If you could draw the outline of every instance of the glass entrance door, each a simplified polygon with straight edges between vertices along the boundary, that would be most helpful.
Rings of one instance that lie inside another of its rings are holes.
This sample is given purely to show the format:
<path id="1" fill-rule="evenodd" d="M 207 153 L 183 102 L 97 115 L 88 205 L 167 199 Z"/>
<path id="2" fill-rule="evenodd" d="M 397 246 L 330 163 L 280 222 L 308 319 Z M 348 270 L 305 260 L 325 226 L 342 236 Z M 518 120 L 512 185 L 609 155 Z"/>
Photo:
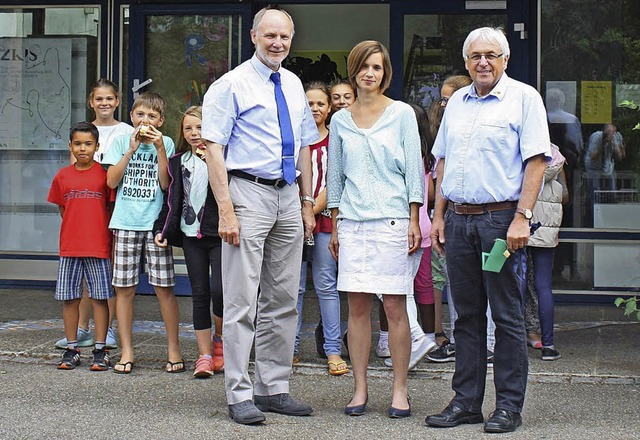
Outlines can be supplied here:
<path id="1" fill-rule="evenodd" d="M 131 4 L 123 18 L 123 33 L 128 43 L 125 48 L 126 55 L 127 78 L 122 89 L 126 94 L 127 108 L 121 119 L 128 119 L 129 110 L 137 94 L 149 91 L 159 93 L 166 101 L 165 121 L 161 128 L 162 133 L 176 140 L 184 111 L 194 105 L 201 105 L 207 89 L 214 81 L 249 57 L 250 44 L 251 10 L 250 5 L 201 5 L 193 6 L 171 5 Z M 177 275 L 175 291 L 179 295 L 190 294 L 191 290 L 187 277 L 181 248 L 173 248 Z M 146 275 L 141 275 L 138 293 L 153 293 L 153 288 L 148 284 Z"/>
<path id="2" fill-rule="evenodd" d="M 153 91 L 162 95 L 168 104 L 162 132 L 174 138 L 179 128 L 182 112 L 192 105 L 201 105 L 204 94 L 211 83 L 236 66 L 248 56 L 242 52 L 249 46 L 245 41 L 249 36 L 250 20 L 250 7 L 246 5 L 217 5 L 192 7 L 147 5 L 131 5 L 130 11 L 128 93 L 129 103 L 133 102 L 138 92 Z"/>
<path id="3" fill-rule="evenodd" d="M 397 58 L 394 67 L 394 79 L 392 90 L 395 96 L 401 96 L 404 101 L 418 104 L 426 108 L 439 97 L 439 87 L 447 76 L 458 74 L 467 74 L 462 56 L 462 45 L 469 31 L 482 26 L 501 27 L 505 30 L 510 44 L 511 54 L 507 75 L 527 83 L 532 79 L 528 73 L 529 59 L 531 55 L 529 47 L 532 43 L 528 38 L 529 30 L 535 24 L 527 22 L 528 12 L 525 7 L 514 8 L 513 4 L 518 2 L 496 1 L 473 1 L 451 0 L 446 2 L 414 2 L 410 1 L 391 4 L 391 22 L 402 22 L 401 32 L 392 33 L 390 42 L 393 53 L 403 53 L 401 64 Z"/>

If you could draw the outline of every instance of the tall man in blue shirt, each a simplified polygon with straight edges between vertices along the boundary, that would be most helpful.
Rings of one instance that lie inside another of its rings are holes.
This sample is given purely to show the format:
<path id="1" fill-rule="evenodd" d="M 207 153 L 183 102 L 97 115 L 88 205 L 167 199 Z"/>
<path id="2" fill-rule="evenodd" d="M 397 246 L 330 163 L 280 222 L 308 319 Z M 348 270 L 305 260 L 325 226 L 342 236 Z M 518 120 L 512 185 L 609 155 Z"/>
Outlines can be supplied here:
<path id="1" fill-rule="evenodd" d="M 224 295 L 223 328 L 226 390 L 230 418 L 241 424 L 262 423 L 265 419 L 263 411 L 302 416 L 312 413 L 311 407 L 293 400 L 288 393 L 297 318 L 296 307 L 303 239 L 311 234 L 315 225 L 311 187 L 311 163 L 308 145 L 316 141 L 319 136 L 300 79 L 279 65 L 289 52 L 294 32 L 293 20 L 288 13 L 276 7 L 266 7 L 256 14 L 250 35 L 256 48 L 254 56 L 212 84 L 204 98 L 202 136 L 208 142 L 206 155 L 210 183 L 219 208 L 219 233 L 224 242 L 222 249 L 222 271 Z M 251 382 L 248 371 L 250 352 L 255 338 L 255 385 Z"/>
<path id="2" fill-rule="evenodd" d="M 456 353 L 456 367 L 452 382 L 455 395 L 450 404 L 440 413 L 426 417 L 427 425 L 438 427 L 452 427 L 464 423 L 484 423 L 482 411 L 487 367 L 486 354 L 486 309 L 489 302 L 496 327 L 495 338 L 494 380 L 496 391 L 496 409 L 484 425 L 485 432 L 511 432 L 520 427 L 528 370 L 528 357 L 523 313 L 524 307 L 523 295 L 526 269 L 524 251 L 530 232 L 530 218 L 541 184 L 546 162 L 545 156 L 550 156 L 550 143 L 545 110 L 540 95 L 531 87 L 508 77 L 505 72 L 509 58 L 509 45 L 501 29 L 482 28 L 471 31 L 464 43 L 462 54 L 474 83 L 454 93 L 450 99 L 433 148 L 433 155 L 439 158 L 435 213 L 431 233 L 432 243 L 440 253 L 446 252 L 451 291 L 458 316 L 455 325 Z M 482 253 L 490 251 L 496 239 L 506 239 L 511 254 L 499 273 L 482 270 Z"/>

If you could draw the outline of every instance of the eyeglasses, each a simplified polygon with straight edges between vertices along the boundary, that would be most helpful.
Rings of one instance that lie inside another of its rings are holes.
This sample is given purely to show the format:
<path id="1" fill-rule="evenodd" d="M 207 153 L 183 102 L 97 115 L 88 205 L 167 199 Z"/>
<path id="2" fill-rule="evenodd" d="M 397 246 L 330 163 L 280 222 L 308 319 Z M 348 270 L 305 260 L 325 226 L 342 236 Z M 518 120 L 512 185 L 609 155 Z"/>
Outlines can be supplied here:
<path id="1" fill-rule="evenodd" d="M 476 53 L 468 56 L 467 59 L 471 60 L 475 63 L 477 63 L 481 61 L 482 57 L 483 57 L 488 61 L 493 61 L 503 56 L 503 53 L 497 54 L 493 53 L 481 54 Z"/>

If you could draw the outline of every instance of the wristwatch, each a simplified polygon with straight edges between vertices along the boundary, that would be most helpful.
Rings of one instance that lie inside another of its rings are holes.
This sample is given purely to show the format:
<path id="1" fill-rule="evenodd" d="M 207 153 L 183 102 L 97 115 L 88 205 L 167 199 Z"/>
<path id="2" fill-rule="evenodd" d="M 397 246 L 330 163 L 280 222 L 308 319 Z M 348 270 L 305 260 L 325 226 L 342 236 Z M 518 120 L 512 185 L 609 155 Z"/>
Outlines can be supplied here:
<path id="1" fill-rule="evenodd" d="M 516 212 L 522 214 L 527 220 L 531 220 L 533 214 L 531 210 L 526 208 L 517 207 Z"/>
<path id="2" fill-rule="evenodd" d="M 316 202 L 314 198 L 310 196 L 306 195 L 302 196 L 301 196 L 300 200 L 302 201 L 300 202 L 306 202 L 304 201 L 310 202 L 314 207 L 316 204 Z"/>

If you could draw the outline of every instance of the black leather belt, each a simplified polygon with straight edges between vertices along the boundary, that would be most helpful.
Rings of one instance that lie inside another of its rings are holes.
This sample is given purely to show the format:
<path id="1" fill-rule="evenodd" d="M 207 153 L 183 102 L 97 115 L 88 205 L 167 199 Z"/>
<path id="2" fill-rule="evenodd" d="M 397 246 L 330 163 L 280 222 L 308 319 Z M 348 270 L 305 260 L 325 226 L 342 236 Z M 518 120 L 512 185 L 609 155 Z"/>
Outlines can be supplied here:
<path id="1" fill-rule="evenodd" d="M 518 202 L 512 201 L 501 202 L 477 205 L 473 204 L 456 203 L 449 201 L 448 204 L 448 209 L 458 214 L 465 215 L 479 215 L 488 212 L 515 209 L 517 208 Z"/>
<path id="2" fill-rule="evenodd" d="M 228 174 L 247 180 L 255 182 L 260 184 L 269 186 L 273 186 L 277 188 L 282 188 L 287 185 L 286 180 L 282 179 L 266 179 L 258 177 L 240 170 L 230 170 Z"/>

